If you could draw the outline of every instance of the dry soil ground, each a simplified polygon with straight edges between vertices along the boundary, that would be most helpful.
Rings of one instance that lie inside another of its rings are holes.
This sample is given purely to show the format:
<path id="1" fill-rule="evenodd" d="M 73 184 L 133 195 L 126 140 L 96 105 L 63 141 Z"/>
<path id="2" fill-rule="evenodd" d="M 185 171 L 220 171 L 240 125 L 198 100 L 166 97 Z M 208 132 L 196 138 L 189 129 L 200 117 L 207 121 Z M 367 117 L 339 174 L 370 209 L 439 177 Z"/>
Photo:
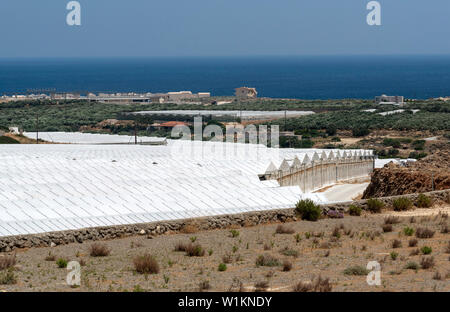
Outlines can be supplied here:
<path id="1" fill-rule="evenodd" d="M 275 234 L 278 224 L 263 225 L 236 229 L 234 238 L 229 229 L 183 234 L 168 234 L 149 239 L 146 235 L 103 242 L 111 249 L 110 255 L 103 257 L 90 257 L 89 250 L 92 242 L 44 248 L 35 248 L 17 251 L 16 257 L 17 263 L 12 271 L 16 280 L 13 285 L 0 285 L 0 291 L 195 291 L 199 291 L 199 283 L 206 282 L 210 285 L 210 291 L 253 290 L 256 283 L 265 282 L 271 291 L 291 291 L 293 285 L 301 281 L 306 282 L 320 275 L 324 278 L 329 278 L 333 291 L 450 291 L 450 234 L 441 230 L 449 226 L 450 220 L 447 216 L 450 209 L 449 205 L 440 207 L 394 214 L 400 217 L 400 222 L 392 225 L 392 232 L 383 233 L 382 226 L 391 212 L 382 214 L 364 214 L 360 217 L 346 216 L 342 219 L 323 219 L 317 222 L 299 221 L 282 224 L 285 228 L 293 230 L 288 234 Z M 81 287 L 72 288 L 65 283 L 68 269 L 58 268 L 55 260 L 46 261 L 48 254 L 86 263 L 81 268 Z M 358 266 L 364 268 L 373 259 L 381 263 L 381 286 L 368 286 L 364 271 L 359 275 L 344 274 L 344 270 Z M 133 262 L 134 257 L 145 253 L 154 255 L 160 267 L 160 273 L 144 275 L 135 272 Z M 183 252 L 174 251 L 174 247 L 178 242 L 189 243 L 193 240 L 205 249 L 205 255 L 201 257 L 189 257 Z M 435 232 L 433 238 L 418 238 L 404 234 L 404 227 L 417 228 L 427 228 Z M 282 265 L 268 266 L 256 266 L 256 260 L 259 255 L 269 255 L 277 258 Z M 421 259 L 425 258 L 434 258 L 434 265 L 427 269 L 421 268 Z M 424 256 L 420 250 L 424 245 L 432 248 L 431 255 Z M 283 271 L 283 261 L 288 261 L 293 265 L 290 271 Z M 218 271 L 219 264 L 229 261 L 225 272 Z M 416 263 L 418 269 L 406 269 L 407 263 Z M 409 248 L 409 240 L 417 239 L 417 246 Z M 401 241 L 401 247 L 392 248 L 393 240 Z M 7 271 L 3 270 L 0 275 L 4 276 Z M 295 234 L 299 234 L 298 243 Z"/>

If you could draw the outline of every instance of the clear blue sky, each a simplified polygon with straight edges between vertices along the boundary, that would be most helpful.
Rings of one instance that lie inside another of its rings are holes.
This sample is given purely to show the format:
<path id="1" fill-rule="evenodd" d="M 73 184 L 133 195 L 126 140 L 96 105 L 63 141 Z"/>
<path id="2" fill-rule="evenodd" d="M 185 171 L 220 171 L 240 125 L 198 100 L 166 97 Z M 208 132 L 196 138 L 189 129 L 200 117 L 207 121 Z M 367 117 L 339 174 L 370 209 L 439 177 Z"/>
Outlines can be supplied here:
<path id="1" fill-rule="evenodd" d="M 70 27 L 66 25 L 66 5 L 70 0 L 0 0 L 0 57 L 90 57 L 137 56 L 141 57 L 158 56 L 207 56 L 349 54 L 450 54 L 450 0 L 380 0 L 382 7 L 382 27 L 371 27 L 366 24 L 366 5 L 370 0 L 79 0 L 82 6 L 82 27 Z"/>

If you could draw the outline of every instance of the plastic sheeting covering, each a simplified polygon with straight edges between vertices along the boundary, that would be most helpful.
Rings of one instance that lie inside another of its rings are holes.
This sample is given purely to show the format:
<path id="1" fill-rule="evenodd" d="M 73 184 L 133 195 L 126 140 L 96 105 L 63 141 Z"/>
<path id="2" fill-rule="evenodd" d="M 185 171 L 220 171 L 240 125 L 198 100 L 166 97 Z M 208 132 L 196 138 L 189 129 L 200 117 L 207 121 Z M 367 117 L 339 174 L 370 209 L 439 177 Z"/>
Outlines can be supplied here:
<path id="1" fill-rule="evenodd" d="M 293 207 L 300 198 L 310 198 L 320 203 L 327 200 L 320 194 L 303 194 L 298 186 L 280 187 L 276 181 L 260 181 L 258 175 L 263 173 L 272 162 L 281 163 L 284 158 L 303 153 L 314 154 L 316 150 L 270 149 L 259 145 L 181 141 L 170 141 L 167 146 L 115 145 L 1 145 L 0 150 L 0 236 L 28 234 L 103 226 L 128 224 L 226 214 Z"/>

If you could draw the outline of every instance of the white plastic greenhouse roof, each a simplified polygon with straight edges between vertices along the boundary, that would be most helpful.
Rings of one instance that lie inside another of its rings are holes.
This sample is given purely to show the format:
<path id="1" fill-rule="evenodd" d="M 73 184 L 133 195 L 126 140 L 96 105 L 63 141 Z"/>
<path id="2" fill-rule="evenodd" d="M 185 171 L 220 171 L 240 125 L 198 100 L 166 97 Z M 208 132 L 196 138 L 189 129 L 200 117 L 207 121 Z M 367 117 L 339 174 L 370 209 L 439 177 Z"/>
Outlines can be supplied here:
<path id="1" fill-rule="evenodd" d="M 135 144 L 135 137 L 126 135 L 114 135 L 96 134 L 76 132 L 71 133 L 67 132 L 39 132 L 38 138 L 48 142 L 59 143 L 82 144 Z M 138 136 L 136 141 L 140 144 L 151 143 L 155 143 L 162 144 L 166 142 L 166 138 L 154 137 L 146 137 Z M 23 134 L 27 137 L 34 139 L 36 138 L 36 132 L 26 132 Z"/>
<path id="2" fill-rule="evenodd" d="M 293 207 L 300 198 L 310 198 L 318 202 L 325 202 L 326 198 L 321 194 L 303 194 L 299 187 L 280 187 L 276 181 L 260 181 L 258 175 L 263 174 L 273 160 L 311 152 L 311 150 L 287 150 L 271 149 L 258 145 L 179 141 L 168 141 L 169 145 L 154 146 L 132 145 L 71 145 L 67 144 L 13 145 L 2 145 L 0 149 L 0 236 L 38 233 L 101 226 L 142 223 L 157 221 Z"/>
<path id="3" fill-rule="evenodd" d="M 240 117 L 243 119 L 256 119 L 277 118 L 281 118 L 285 116 L 290 117 L 297 117 L 301 116 L 314 114 L 313 111 L 254 111 L 241 110 L 243 111 L 235 110 L 165 110 L 163 111 L 143 111 L 137 112 L 134 114 L 149 115 L 174 115 L 197 116 L 210 116 L 221 117 L 225 116 Z"/>

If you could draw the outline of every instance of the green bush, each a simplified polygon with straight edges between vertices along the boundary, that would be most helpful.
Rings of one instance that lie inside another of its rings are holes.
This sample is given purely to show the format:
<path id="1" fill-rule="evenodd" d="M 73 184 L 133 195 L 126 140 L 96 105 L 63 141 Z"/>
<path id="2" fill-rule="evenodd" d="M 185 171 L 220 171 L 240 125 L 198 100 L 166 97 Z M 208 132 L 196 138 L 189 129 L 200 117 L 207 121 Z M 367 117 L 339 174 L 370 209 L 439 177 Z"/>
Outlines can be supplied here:
<path id="1" fill-rule="evenodd" d="M 297 201 L 296 207 L 295 209 L 297 213 L 301 215 L 302 220 L 315 221 L 317 221 L 321 215 L 321 210 L 320 206 L 315 204 L 312 200 L 308 199 L 304 200 L 300 200 L 298 203 Z"/>
<path id="2" fill-rule="evenodd" d="M 352 133 L 353 137 L 361 137 L 366 136 L 370 134 L 370 130 L 366 127 L 355 127 L 353 128 L 352 129 Z"/>
<path id="3" fill-rule="evenodd" d="M 230 229 L 231 236 L 234 238 L 238 237 L 240 233 L 240 232 L 234 229 L 232 229 L 231 231 Z"/>
<path id="4" fill-rule="evenodd" d="M 424 246 L 421 248 L 421 252 L 425 255 L 431 254 L 432 250 L 432 248 L 428 246 Z"/>
<path id="5" fill-rule="evenodd" d="M 419 194 L 418 198 L 416 203 L 417 207 L 422 208 L 428 208 L 432 206 L 432 202 L 431 198 L 423 194 Z"/>
<path id="6" fill-rule="evenodd" d="M 280 264 L 279 260 L 276 258 L 270 255 L 266 254 L 267 255 L 259 255 L 257 259 L 256 260 L 256 266 L 269 266 L 267 267 L 279 266 Z"/>
<path id="7" fill-rule="evenodd" d="M 349 214 L 353 216 L 360 216 L 361 214 L 362 209 L 358 206 L 352 204 L 352 205 L 349 206 Z"/>
<path id="8" fill-rule="evenodd" d="M 367 206 L 369 211 L 373 213 L 380 213 L 383 207 L 384 207 L 384 203 L 381 201 L 380 200 L 371 198 L 367 200 Z"/>
<path id="9" fill-rule="evenodd" d="M 428 154 L 424 152 L 411 152 L 408 157 L 408 158 L 419 159 L 426 157 Z"/>
<path id="10" fill-rule="evenodd" d="M 405 197 L 398 197 L 400 198 L 396 198 L 393 202 L 393 207 L 395 211 L 405 211 L 411 209 L 412 205 L 412 204 L 411 200 Z"/>
<path id="11" fill-rule="evenodd" d="M 365 267 L 359 266 L 353 266 L 345 269 L 343 273 L 346 275 L 354 275 L 359 276 L 366 275 L 370 272 Z"/>
<path id="12" fill-rule="evenodd" d="M 403 233 L 407 236 L 412 236 L 414 233 L 414 229 L 409 227 L 405 227 L 403 230 Z"/>
<path id="13" fill-rule="evenodd" d="M 59 258 L 56 262 L 56 263 L 59 269 L 60 268 L 65 268 L 67 267 L 68 261 L 67 260 L 63 258 Z"/>
<path id="14" fill-rule="evenodd" d="M 412 142 L 412 145 L 415 150 L 423 150 L 425 145 L 425 140 L 416 140 Z"/>
<path id="15" fill-rule="evenodd" d="M 395 261 L 397 259 L 398 255 L 398 253 L 394 251 L 390 253 L 390 255 L 391 259 Z"/>
<path id="16" fill-rule="evenodd" d="M 218 267 L 218 271 L 222 272 L 227 270 L 227 267 L 225 263 L 220 263 Z"/>
<path id="17" fill-rule="evenodd" d="M 11 269 L 7 270 L 7 271 L 0 273 L 0 285 L 11 285 L 16 283 L 17 282 L 16 277 L 13 270 Z"/>
<path id="18" fill-rule="evenodd" d="M 416 270 L 420 269 L 419 268 L 419 265 L 415 262 L 411 262 L 413 261 L 409 262 L 405 265 L 405 269 Z"/>

